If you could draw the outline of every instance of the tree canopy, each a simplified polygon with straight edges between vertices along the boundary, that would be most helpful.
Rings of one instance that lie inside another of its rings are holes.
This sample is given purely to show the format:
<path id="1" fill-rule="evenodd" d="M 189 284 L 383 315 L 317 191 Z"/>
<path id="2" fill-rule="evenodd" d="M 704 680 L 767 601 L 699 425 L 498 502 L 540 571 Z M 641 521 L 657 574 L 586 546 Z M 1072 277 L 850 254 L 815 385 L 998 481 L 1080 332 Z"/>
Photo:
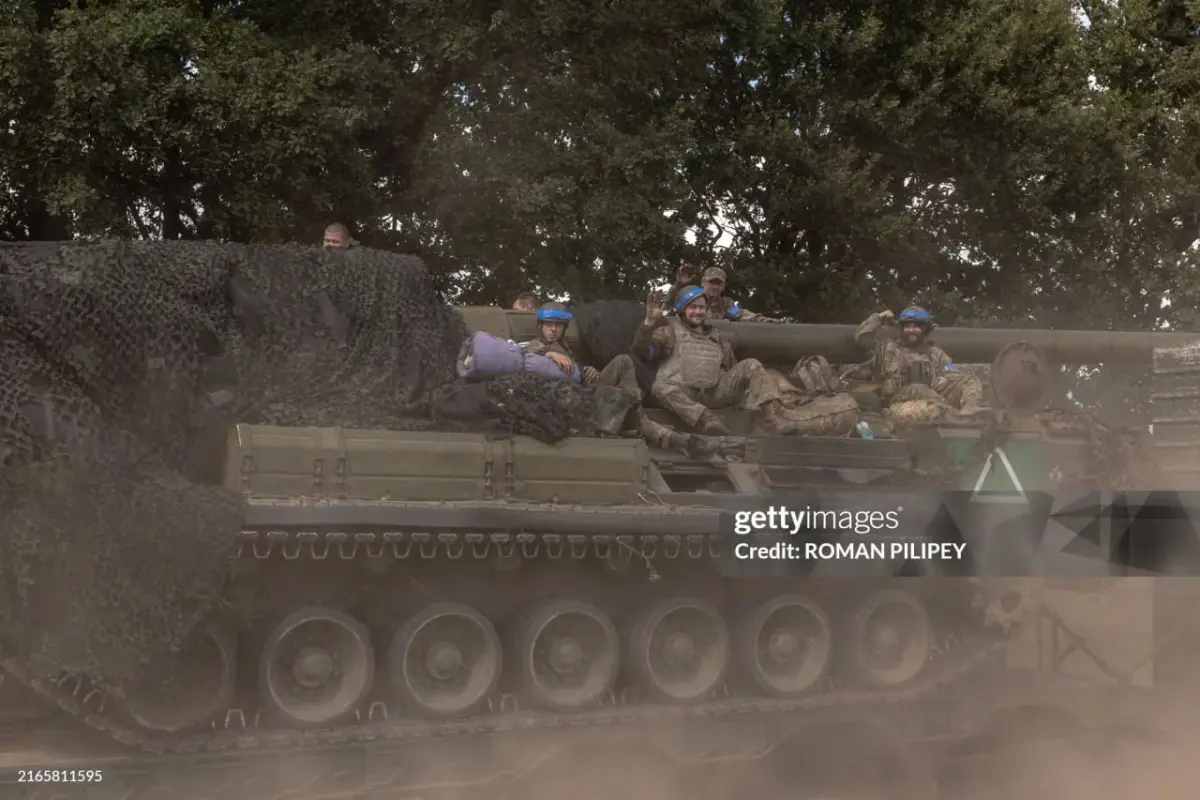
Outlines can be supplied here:
<path id="1" fill-rule="evenodd" d="M 1095 328 L 1191 326 L 1200 288 L 1193 245 L 1200 233 L 1200 0 L 700 0 L 686 5 L 655 0 L 339 0 L 19 0 L 0 20 L 0 238 L 47 239 L 99 235 L 251 241 L 318 240 L 326 223 L 342 220 L 362 243 L 421 255 L 460 302 L 503 303 L 529 285 L 581 299 L 639 296 L 685 261 L 728 268 L 732 293 L 755 310 L 813 321 L 853 321 L 872 310 L 921 302 L 944 322 Z"/>

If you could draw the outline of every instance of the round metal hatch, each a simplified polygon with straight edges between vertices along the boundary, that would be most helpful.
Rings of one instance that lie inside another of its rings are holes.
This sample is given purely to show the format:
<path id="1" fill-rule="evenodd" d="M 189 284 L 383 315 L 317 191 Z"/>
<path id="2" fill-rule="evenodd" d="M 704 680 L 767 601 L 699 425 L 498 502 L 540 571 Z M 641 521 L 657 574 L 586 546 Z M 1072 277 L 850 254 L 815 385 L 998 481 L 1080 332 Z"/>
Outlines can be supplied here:
<path id="1" fill-rule="evenodd" d="M 991 391 L 1000 407 L 1013 410 L 1036 411 L 1043 408 L 1050 383 L 1050 365 L 1039 350 L 1028 342 L 1017 342 L 1004 347 L 992 363 L 990 374 Z"/>

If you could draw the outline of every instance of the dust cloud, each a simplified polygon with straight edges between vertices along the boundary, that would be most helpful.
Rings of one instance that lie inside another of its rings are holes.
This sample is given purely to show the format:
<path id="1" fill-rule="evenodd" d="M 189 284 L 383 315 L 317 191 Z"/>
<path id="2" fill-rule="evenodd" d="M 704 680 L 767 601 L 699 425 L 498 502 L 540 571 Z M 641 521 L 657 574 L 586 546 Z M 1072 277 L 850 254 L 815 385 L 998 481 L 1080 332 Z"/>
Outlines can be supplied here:
<path id="1" fill-rule="evenodd" d="M 471 781 L 472 769 L 462 750 L 423 753 L 418 765 L 389 771 L 382 760 L 364 772 L 362 754 L 318 754 L 281 761 L 250 759 L 221 775 L 222 800 L 262 800 L 275 797 L 351 800 L 561 800 L 564 796 L 579 800 L 1010 800 L 1122 800 L 1149 797 L 1159 800 L 1191 799 L 1200 780 L 1200 759 L 1196 755 L 1200 736 L 1157 741 L 1138 736 L 1086 744 L 1053 739 L 1030 742 L 1013 741 L 992 752 L 958 757 L 943 765 L 935 780 L 905 779 L 879 759 L 867 756 L 858 745 L 820 739 L 785 743 L 759 759 L 682 765 L 656 743 L 661 732 L 626 729 L 620 740 L 583 747 L 563 747 L 572 737 L 565 731 L 559 745 L 521 747 L 500 738 L 488 743 L 474 742 L 476 763 L 508 764 L 514 774 L 498 783 Z M 88 761 L 63 753 L 100 753 L 69 720 L 41 717 L 25 732 L 8 725 L 0 735 L 0 768 Z M 172 798 L 183 800 L 212 797 L 211 779 L 181 780 L 177 772 L 170 779 Z M 337 774 L 332 784 L 315 776 Z"/>

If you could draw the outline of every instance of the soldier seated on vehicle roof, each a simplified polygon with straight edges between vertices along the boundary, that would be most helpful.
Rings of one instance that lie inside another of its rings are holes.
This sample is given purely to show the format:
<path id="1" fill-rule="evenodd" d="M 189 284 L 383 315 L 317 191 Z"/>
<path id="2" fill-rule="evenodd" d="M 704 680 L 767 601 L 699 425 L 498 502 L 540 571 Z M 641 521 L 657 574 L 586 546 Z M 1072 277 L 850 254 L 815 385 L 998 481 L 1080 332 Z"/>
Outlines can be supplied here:
<path id="1" fill-rule="evenodd" d="M 323 245 L 324 249 L 348 249 L 355 246 L 356 242 L 351 236 L 347 227 L 341 223 L 333 223 L 326 227 L 324 234 Z"/>
<path id="2" fill-rule="evenodd" d="M 711 320 L 723 319 L 746 322 L 779 323 L 777 319 L 764 316 L 740 307 L 738 303 L 723 295 L 726 281 L 726 273 L 722 268 L 710 267 L 704 271 L 700 283 L 707 299 L 707 312 Z M 695 266 L 685 264 L 677 270 L 674 284 L 668 292 L 665 303 L 669 307 L 673 307 L 681 291 L 694 281 L 695 275 Z"/>
<path id="3" fill-rule="evenodd" d="M 730 346 L 710 324 L 707 297 L 703 289 L 692 286 L 679 291 L 675 304 L 676 316 L 664 317 L 662 311 L 664 299 L 654 291 L 647 299 L 645 320 L 635 336 L 632 351 L 644 360 L 661 362 L 651 392 L 659 404 L 696 430 L 712 435 L 726 435 L 730 431 L 711 410 L 739 405 L 748 409 L 761 411 L 763 422 L 769 431 L 777 434 L 800 432 L 799 424 L 789 418 L 778 383 L 755 358 L 737 361 Z"/>
<path id="4" fill-rule="evenodd" d="M 537 310 L 538 296 L 532 292 L 524 292 L 517 296 L 512 305 L 513 310 L 528 312 L 533 312 Z"/>
<path id="5" fill-rule="evenodd" d="M 872 352 L 870 364 L 871 379 L 879 384 L 879 395 L 898 421 L 929 421 L 946 416 L 948 412 L 956 412 L 964 416 L 975 416 L 985 412 L 982 386 L 977 376 L 957 370 L 947 353 L 929 340 L 935 325 L 928 310 L 916 306 L 905 309 L 898 317 L 888 310 L 870 315 L 857 329 L 855 336 L 857 342 Z M 882 335 L 883 329 L 899 324 L 899 335 Z"/>
<path id="6" fill-rule="evenodd" d="M 706 457 L 718 452 L 721 445 L 719 441 L 703 436 L 679 434 L 668 427 L 649 418 L 641 408 L 643 394 L 638 384 L 635 363 L 629 355 L 620 355 L 612 359 L 601 371 L 582 364 L 580 371 L 584 384 L 615 387 L 627 398 L 627 404 L 613 406 L 609 419 L 601 423 L 601 430 L 616 436 L 626 428 L 632 416 L 633 428 L 652 445 L 667 450 L 678 451 L 694 457 Z M 537 312 L 538 337 L 524 345 L 527 352 L 546 356 L 552 360 L 567 374 L 572 374 L 577 360 L 565 340 L 566 330 L 573 316 L 564 304 L 551 302 L 543 305 Z"/>

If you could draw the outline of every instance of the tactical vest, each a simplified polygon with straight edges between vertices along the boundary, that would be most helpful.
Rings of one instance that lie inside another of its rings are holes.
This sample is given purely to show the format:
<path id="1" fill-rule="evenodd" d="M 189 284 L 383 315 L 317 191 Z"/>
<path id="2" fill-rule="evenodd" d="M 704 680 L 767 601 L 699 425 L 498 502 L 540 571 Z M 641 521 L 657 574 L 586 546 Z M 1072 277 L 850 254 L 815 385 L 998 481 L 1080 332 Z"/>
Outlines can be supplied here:
<path id="1" fill-rule="evenodd" d="M 905 349 L 906 370 L 902 377 L 904 385 L 921 384 L 932 387 L 934 381 L 933 370 L 933 362 L 926 347 L 918 350 L 910 349 Z"/>
<path id="2" fill-rule="evenodd" d="M 686 387 L 700 391 L 711 389 L 716 385 L 721 373 L 723 354 L 718 332 L 711 329 L 693 330 L 674 316 L 667 320 L 674 333 L 675 345 L 673 351 L 659 372 L 658 379 L 677 379 Z"/>

